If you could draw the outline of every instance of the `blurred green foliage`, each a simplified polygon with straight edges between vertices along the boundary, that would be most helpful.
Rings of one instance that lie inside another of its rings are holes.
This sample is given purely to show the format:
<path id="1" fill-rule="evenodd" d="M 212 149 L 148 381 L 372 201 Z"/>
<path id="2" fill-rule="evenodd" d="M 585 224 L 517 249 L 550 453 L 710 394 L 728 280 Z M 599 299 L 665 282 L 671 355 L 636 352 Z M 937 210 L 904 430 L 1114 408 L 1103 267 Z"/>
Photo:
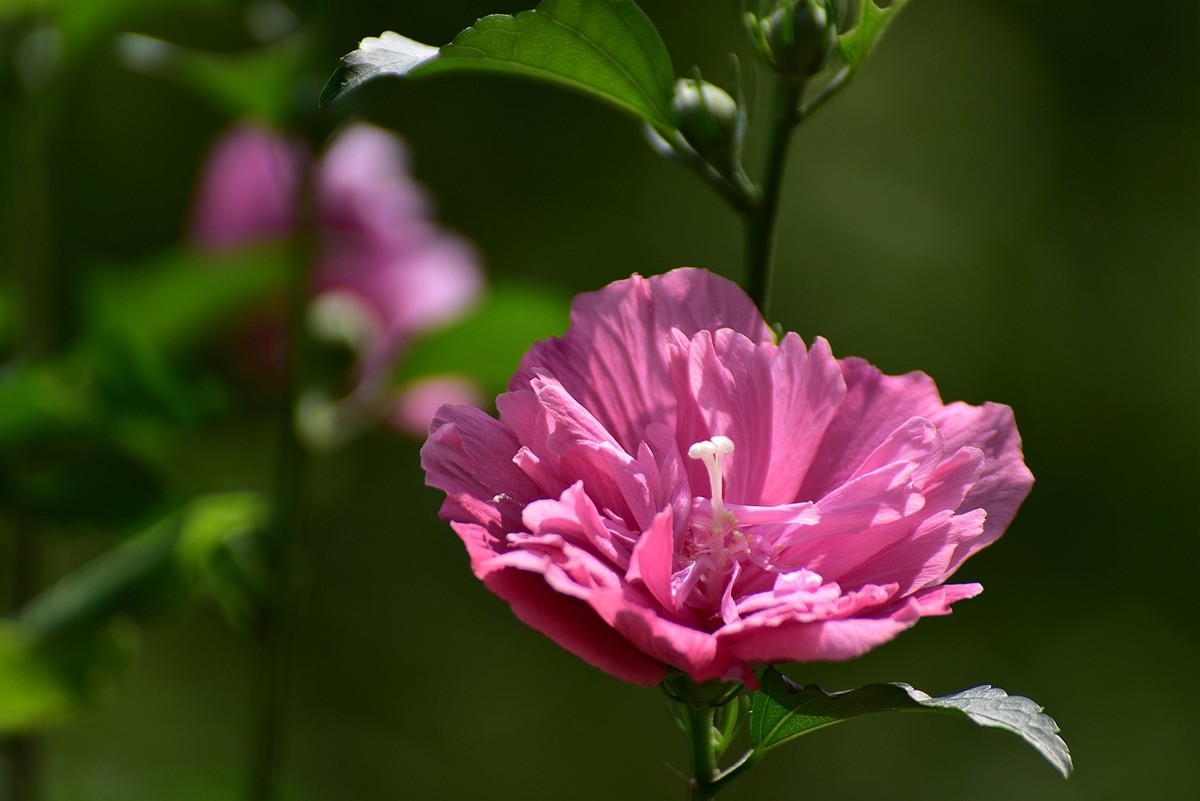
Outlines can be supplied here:
<path id="1" fill-rule="evenodd" d="M 253 534 L 265 521 L 263 502 L 251 493 L 203 496 L 63 578 L 16 609 L 12 621 L 0 623 L 0 732 L 35 730 L 74 718 L 101 693 L 110 692 L 129 656 L 138 620 L 160 619 L 192 590 L 206 590 L 229 615 L 235 626 L 244 627 L 251 619 L 261 581 L 253 552 Z"/>
<path id="2" fill-rule="evenodd" d="M 321 82 L 362 37 L 393 28 L 420 41 L 445 42 L 483 14 L 529 7 L 472 0 L 412 5 L 359 0 L 294 2 L 302 38 L 259 36 L 247 19 L 269 7 L 230 0 L 23 2 L 0 2 L 1 269 L 0 298 L 0 567 L 13 566 L 32 518 L 43 546 L 36 584 L 92 597 L 89 635 L 62 652 L 32 641 L 24 611 L 0 626 L 0 729 L 38 726 L 78 715 L 80 698 L 108 699 L 47 738 L 48 799 L 234 799 L 241 782 L 252 648 L 226 624 L 253 607 L 255 557 L 240 544 L 262 507 L 237 493 L 232 524 L 183 530 L 191 497 L 266 487 L 273 444 L 272 404 L 238 374 L 222 325 L 278 287 L 284 256 L 259 253 L 214 271 L 179 249 L 198 166 L 210 140 L 238 114 L 287 123 L 317 142 L 349 117 L 364 116 L 402 132 L 445 220 L 475 241 L 509 305 L 481 306 L 477 316 L 415 345 L 402 377 L 434 363 L 484 367 L 493 392 L 516 365 L 520 341 L 562 330 L 561 298 L 628 275 L 695 263 L 739 278 L 740 230 L 726 208 L 696 178 L 653 156 L 628 118 L 562 90 L 495 75 L 443 76 L 424 82 L 377 82 L 325 112 L 316 109 Z M 1185 692 L 1200 651 L 1191 569 L 1200 553 L 1188 492 L 1200 479 L 1200 300 L 1199 5 L 1181 0 L 1117 14 L 1031 0 L 910 1 L 857 83 L 799 134 L 785 187 L 773 314 L 788 329 L 829 338 L 837 355 L 863 355 L 889 372 L 926 369 L 948 398 L 1012 403 L 1038 485 L 1008 535 L 960 574 L 988 588 L 982 597 L 851 664 L 790 666 L 791 676 L 832 689 L 900 679 L 938 694 L 986 681 L 1046 703 L 1072 747 L 1078 774 L 1065 784 L 1018 743 L 920 716 L 862 720 L 810 738 L 742 780 L 739 797 L 768 799 L 817 792 L 841 797 L 1039 799 L 1191 798 L 1199 794 L 1200 705 Z M 417 466 L 417 444 L 377 431 L 313 466 L 302 503 L 302 589 L 284 767 L 305 798 L 530 798 L 566 786 L 576 798 L 681 798 L 683 789 L 661 761 L 685 762 L 683 745 L 656 693 L 620 685 L 527 630 L 475 581 Z M 643 0 L 681 75 L 693 64 L 724 84 L 727 51 L 748 52 L 735 5 Z M 132 70 L 124 31 L 167 42 L 167 58 Z M 494 349 L 480 347 L 471 327 L 491 314 L 509 335 Z M 185 583 L 217 600 L 180 606 Z M 3 598 L 25 594 L 4 575 Z"/>

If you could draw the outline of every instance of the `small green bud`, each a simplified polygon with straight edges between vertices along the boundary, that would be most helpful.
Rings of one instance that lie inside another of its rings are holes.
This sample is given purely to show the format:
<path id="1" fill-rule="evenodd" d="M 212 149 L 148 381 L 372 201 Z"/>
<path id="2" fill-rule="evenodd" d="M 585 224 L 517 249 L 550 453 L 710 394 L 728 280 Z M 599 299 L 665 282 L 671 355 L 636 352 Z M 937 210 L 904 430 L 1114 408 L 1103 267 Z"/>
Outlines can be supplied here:
<path id="1" fill-rule="evenodd" d="M 805 81 L 820 71 L 829 55 L 836 47 L 837 31 L 835 21 L 830 19 L 823 4 L 813 0 L 796 0 L 784 4 L 759 23 L 763 26 L 768 52 L 768 57 L 775 68 L 786 77 L 801 81 Z"/>
<path id="2" fill-rule="evenodd" d="M 678 79 L 675 85 L 675 93 L 672 104 L 679 121 L 679 130 L 688 145 L 707 161 L 719 168 L 724 168 L 739 154 L 744 132 L 744 118 L 736 102 L 726 91 L 715 85 L 699 79 Z"/>

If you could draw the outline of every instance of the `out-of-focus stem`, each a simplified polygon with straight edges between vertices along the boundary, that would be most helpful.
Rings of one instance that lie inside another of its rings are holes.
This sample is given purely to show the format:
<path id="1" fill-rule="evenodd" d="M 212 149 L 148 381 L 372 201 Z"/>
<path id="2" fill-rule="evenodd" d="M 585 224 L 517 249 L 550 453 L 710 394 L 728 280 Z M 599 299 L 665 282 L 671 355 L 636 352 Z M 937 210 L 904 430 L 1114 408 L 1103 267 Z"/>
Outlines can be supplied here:
<path id="1" fill-rule="evenodd" d="M 307 451 L 298 436 L 294 417 L 304 380 L 306 353 L 305 321 L 310 295 L 316 213 L 310 169 L 303 179 L 297 207 L 298 224 L 287 290 L 286 314 L 288 368 L 277 411 L 278 434 L 270 522 L 262 534 L 261 542 L 269 590 L 261 606 L 256 635 L 261 655 L 260 675 L 254 697 L 247 793 L 247 801 L 273 801 L 279 797 L 280 771 L 289 674 L 287 669 L 294 619 L 294 556 Z"/>
<path id="2" fill-rule="evenodd" d="M 37 801 L 41 796 L 40 785 L 41 743 L 37 736 L 26 734 L 18 734 L 3 740 L 3 752 L 7 763 L 6 794 L 2 797 L 16 801 Z M 19 517 L 14 523 L 12 534 L 12 565 L 10 577 L 11 588 L 9 608 L 16 608 L 37 593 L 41 551 L 36 523 L 24 517 Z"/>
<path id="3" fill-rule="evenodd" d="M 48 116 L 53 112 L 47 97 L 24 96 L 11 110 L 11 116 L 0 121 L 10 132 L 9 146 L 1 155 L 3 166 L 0 175 L 0 238 L 5 244 L 1 256 L 11 272 L 7 277 L 14 289 L 16 318 L 15 347 L 19 360 L 32 361 L 50 358 L 58 347 L 59 323 L 58 275 L 52 247 L 46 149 Z M 12 521 L 12 561 L 7 579 L 11 588 L 7 608 L 19 607 L 39 591 L 43 529 L 38 521 L 18 513 Z M 5 797 L 17 801 L 37 801 L 41 796 L 40 764 L 41 742 L 36 735 L 18 734 L 3 740 L 2 750 L 8 766 Z"/>
<path id="4" fill-rule="evenodd" d="M 5 797 L 17 801 L 34 801 L 40 797 L 40 743 L 36 737 L 25 735 L 10 737 L 5 743 L 5 751 L 8 763 L 8 793 Z"/>

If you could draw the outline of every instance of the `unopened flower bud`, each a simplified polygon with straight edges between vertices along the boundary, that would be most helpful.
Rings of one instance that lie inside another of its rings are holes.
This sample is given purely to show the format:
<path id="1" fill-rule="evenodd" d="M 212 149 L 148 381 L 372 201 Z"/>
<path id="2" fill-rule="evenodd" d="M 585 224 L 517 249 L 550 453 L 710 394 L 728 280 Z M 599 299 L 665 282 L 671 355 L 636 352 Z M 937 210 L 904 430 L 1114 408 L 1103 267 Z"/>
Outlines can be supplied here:
<path id="1" fill-rule="evenodd" d="M 823 66 L 828 56 L 836 46 L 837 27 L 827 14 L 824 5 L 814 0 L 798 0 L 784 4 L 762 21 L 769 58 L 777 70 L 786 77 L 802 81 L 816 74 Z"/>
<path id="2" fill-rule="evenodd" d="M 724 90 L 715 85 L 699 79 L 680 79 L 676 82 L 673 106 L 679 121 L 679 130 L 690 147 L 705 160 L 720 168 L 736 156 L 740 149 L 744 126 L 742 115 L 735 100 Z"/>

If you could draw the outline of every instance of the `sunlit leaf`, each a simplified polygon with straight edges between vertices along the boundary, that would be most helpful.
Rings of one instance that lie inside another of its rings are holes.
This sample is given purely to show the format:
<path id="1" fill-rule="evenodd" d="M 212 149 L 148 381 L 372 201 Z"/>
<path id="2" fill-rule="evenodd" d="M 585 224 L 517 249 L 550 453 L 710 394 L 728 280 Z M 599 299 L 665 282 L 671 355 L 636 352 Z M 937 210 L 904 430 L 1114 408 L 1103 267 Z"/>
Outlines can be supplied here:
<path id="1" fill-rule="evenodd" d="M 544 0 L 535 10 L 509 15 L 486 16 L 458 35 L 451 43 L 437 50 L 392 32 L 363 40 L 359 49 L 347 55 L 322 92 L 322 103 L 333 102 L 362 83 L 380 75 L 424 75 L 461 70 L 492 71 L 522 75 L 563 84 L 604 99 L 663 130 L 674 129 L 674 113 L 671 107 L 674 72 L 666 47 L 651 21 L 632 0 Z"/>
<path id="2" fill-rule="evenodd" d="M 367 37 L 360 41 L 359 48 L 343 57 L 341 64 L 324 87 L 320 100 L 323 105 L 334 102 L 360 85 L 374 78 L 385 75 L 402 76 L 410 74 L 415 68 L 437 56 L 440 49 L 402 36 L 392 31 L 386 31 L 378 37 Z"/>
<path id="3" fill-rule="evenodd" d="M 857 70 L 869 55 L 907 0 L 893 0 L 889 3 L 884 3 L 877 0 L 862 0 L 859 4 L 859 19 L 856 25 L 838 38 L 838 46 L 839 54 L 851 71 Z"/>
<path id="4" fill-rule="evenodd" d="M 4 621 L 0 621 L 0 733 L 29 730 L 55 724 L 70 717 L 76 706 L 74 695 L 57 677 L 51 666 L 35 652 L 26 638 L 17 627 Z"/>
<path id="5" fill-rule="evenodd" d="M 267 522 L 267 506 L 261 495 L 251 492 L 233 492 L 207 496 L 193 501 L 183 521 L 177 545 L 176 557 L 192 587 L 210 597 L 220 606 L 228 621 L 237 629 L 244 630 L 254 615 L 263 584 L 262 571 L 258 556 L 256 535 Z"/>
<path id="6" fill-rule="evenodd" d="M 752 696 L 751 740 L 755 751 L 764 752 L 812 731 L 862 715 L 880 712 L 911 711 L 934 712 L 962 717 L 980 725 L 998 728 L 1017 734 L 1036 750 L 1066 778 L 1072 770 L 1071 756 L 1054 720 L 1043 713 L 1041 706 L 1023 696 L 1011 696 L 999 688 L 981 686 L 943 697 L 932 697 L 905 684 L 876 684 L 845 692 L 827 693 L 815 685 L 799 686 L 773 668 L 768 668 L 763 676 L 761 689 Z"/>
<path id="7" fill-rule="evenodd" d="M 472 379 L 491 394 L 502 391 L 519 364 L 521 357 L 533 341 L 559 335 L 566 329 L 569 301 L 555 292 L 526 285 L 495 284 L 474 312 L 453 326 L 427 335 L 414 342 L 400 366 L 399 379 L 406 381 L 433 374 L 456 374 Z"/>

